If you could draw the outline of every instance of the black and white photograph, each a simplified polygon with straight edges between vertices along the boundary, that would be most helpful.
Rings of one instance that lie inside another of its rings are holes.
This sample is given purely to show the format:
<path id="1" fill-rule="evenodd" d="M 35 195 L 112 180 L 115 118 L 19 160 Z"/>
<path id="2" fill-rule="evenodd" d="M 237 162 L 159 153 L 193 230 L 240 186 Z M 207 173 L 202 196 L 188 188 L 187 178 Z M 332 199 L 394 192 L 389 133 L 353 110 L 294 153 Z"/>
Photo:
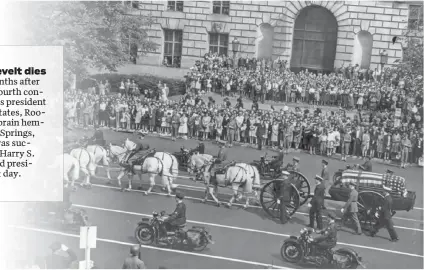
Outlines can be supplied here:
<path id="1" fill-rule="evenodd" d="M 13 269 L 363 269 L 423 269 L 423 157 L 423 1 L 266 1 L 9 1 L 1 5 L 2 28 L 10 28 L 0 41 L 2 46 L 56 46 L 63 52 L 63 63 L 48 66 L 47 71 L 63 69 L 63 87 L 54 100 L 47 98 L 48 112 L 62 112 L 63 136 L 54 135 L 49 129 L 38 131 L 45 141 L 36 154 L 57 150 L 47 157 L 33 161 L 38 177 L 45 175 L 43 190 L 50 193 L 57 192 L 52 183 L 63 183 L 63 201 L 0 202 L 4 248 L 0 247 L 0 268 Z M 1 79 L 17 72 L 0 64 L 0 97 L 8 88 Z M 50 177 L 49 170 L 62 169 L 64 178 Z M 41 76 L 42 70 L 28 69 L 32 76 Z M 0 190 L 3 169 L 0 163 Z"/>

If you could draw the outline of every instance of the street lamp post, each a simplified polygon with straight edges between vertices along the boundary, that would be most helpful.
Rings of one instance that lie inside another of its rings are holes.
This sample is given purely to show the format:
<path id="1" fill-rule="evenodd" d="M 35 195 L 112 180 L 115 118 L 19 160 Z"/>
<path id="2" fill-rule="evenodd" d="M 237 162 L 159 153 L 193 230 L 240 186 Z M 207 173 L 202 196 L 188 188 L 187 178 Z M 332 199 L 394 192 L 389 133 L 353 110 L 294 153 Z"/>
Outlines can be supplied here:
<path id="1" fill-rule="evenodd" d="M 237 57 L 237 53 L 239 52 L 240 48 L 240 44 L 239 40 L 235 37 L 232 42 L 233 59 L 234 65 L 235 66 L 237 66 L 237 61 L 236 63 Z"/>

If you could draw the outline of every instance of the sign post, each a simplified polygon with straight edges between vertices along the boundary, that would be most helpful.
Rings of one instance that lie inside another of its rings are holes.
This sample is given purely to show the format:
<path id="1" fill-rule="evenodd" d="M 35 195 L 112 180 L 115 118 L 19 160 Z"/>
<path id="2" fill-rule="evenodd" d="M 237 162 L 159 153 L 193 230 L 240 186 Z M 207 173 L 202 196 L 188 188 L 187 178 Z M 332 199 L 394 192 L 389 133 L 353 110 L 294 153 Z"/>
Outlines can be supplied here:
<path id="1" fill-rule="evenodd" d="M 97 232 L 97 227 L 95 226 L 85 226 L 80 228 L 80 247 L 81 249 L 85 249 L 85 259 L 84 261 L 80 261 L 79 268 L 80 269 L 90 269 L 93 267 L 93 263 L 90 258 L 91 254 L 90 255 L 91 248 L 96 248 Z"/>

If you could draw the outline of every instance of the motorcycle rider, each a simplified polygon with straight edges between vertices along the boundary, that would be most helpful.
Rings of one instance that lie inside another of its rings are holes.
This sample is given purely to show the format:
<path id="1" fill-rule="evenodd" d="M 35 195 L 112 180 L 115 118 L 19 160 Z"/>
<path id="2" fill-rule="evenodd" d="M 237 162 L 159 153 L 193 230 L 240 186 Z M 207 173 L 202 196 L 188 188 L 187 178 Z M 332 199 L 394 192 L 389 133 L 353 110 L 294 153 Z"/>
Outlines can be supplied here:
<path id="1" fill-rule="evenodd" d="M 173 213 L 169 215 L 169 217 L 164 220 L 164 229 L 167 231 L 175 230 L 175 228 L 186 224 L 186 206 L 183 200 L 185 196 L 182 192 L 177 192 L 175 198 L 176 196 L 176 201 L 177 203 L 176 208 Z"/>
<path id="2" fill-rule="evenodd" d="M 278 172 L 283 163 L 284 155 L 284 150 L 282 149 L 279 150 L 279 155 L 273 160 L 269 163 L 270 168 L 274 169 L 275 172 Z"/>
<path id="3" fill-rule="evenodd" d="M 329 222 L 326 228 L 322 230 L 316 230 L 315 232 L 322 235 L 315 237 L 312 241 L 312 245 L 317 248 L 311 252 L 311 256 L 315 256 L 317 250 L 318 251 L 322 251 L 330 249 L 336 246 L 337 242 L 337 227 L 335 222 L 336 218 L 335 214 L 331 212 L 328 213 Z"/>
<path id="4" fill-rule="evenodd" d="M 146 269 L 146 267 L 143 261 L 139 258 L 140 254 L 140 246 L 138 245 L 132 245 L 130 249 L 130 256 L 125 259 L 123 264 L 122 269 Z"/>
<path id="5" fill-rule="evenodd" d="M 46 269 L 70 269 L 73 262 L 77 261 L 77 257 L 74 251 L 70 249 L 66 246 L 65 245 L 58 242 L 54 242 L 48 247 L 51 251 L 51 255 L 47 256 L 46 259 L 45 263 L 46 265 Z"/>

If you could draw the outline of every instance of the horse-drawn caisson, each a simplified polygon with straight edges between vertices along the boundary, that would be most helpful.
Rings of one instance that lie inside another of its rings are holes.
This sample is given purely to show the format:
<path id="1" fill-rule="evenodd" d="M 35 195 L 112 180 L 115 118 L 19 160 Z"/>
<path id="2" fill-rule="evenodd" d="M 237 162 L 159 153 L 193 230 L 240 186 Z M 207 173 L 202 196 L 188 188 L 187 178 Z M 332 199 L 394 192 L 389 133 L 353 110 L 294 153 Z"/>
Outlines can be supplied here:
<path id="1" fill-rule="evenodd" d="M 349 197 L 349 191 L 348 184 L 352 182 L 356 184 L 358 191 L 358 216 L 362 228 L 366 230 L 372 230 L 377 221 L 376 213 L 380 210 L 384 199 L 383 193 L 384 191 L 384 187 L 391 189 L 391 194 L 393 201 L 393 205 L 392 214 L 394 215 L 396 211 L 409 211 L 413 209 L 415 203 L 416 195 L 414 191 L 407 191 L 405 178 L 388 173 L 383 174 L 379 173 L 368 172 L 360 170 L 347 169 L 347 170 L 337 172 L 333 178 L 333 184 L 329 191 L 332 200 L 339 201 L 347 201 Z"/>
<path id="2" fill-rule="evenodd" d="M 281 193 L 280 187 L 282 183 L 281 176 L 283 170 L 290 173 L 289 180 L 291 183 L 291 196 L 290 203 L 287 207 L 290 215 L 293 215 L 299 207 L 306 203 L 309 197 L 311 191 L 309 182 L 307 178 L 290 164 L 275 169 L 270 165 L 271 161 L 266 159 L 266 154 L 259 160 L 253 161 L 252 165 L 256 166 L 258 169 L 262 179 L 266 181 L 266 184 L 262 187 L 259 200 L 262 207 L 266 213 L 275 218 L 279 217 L 278 206 L 278 199 Z"/>

